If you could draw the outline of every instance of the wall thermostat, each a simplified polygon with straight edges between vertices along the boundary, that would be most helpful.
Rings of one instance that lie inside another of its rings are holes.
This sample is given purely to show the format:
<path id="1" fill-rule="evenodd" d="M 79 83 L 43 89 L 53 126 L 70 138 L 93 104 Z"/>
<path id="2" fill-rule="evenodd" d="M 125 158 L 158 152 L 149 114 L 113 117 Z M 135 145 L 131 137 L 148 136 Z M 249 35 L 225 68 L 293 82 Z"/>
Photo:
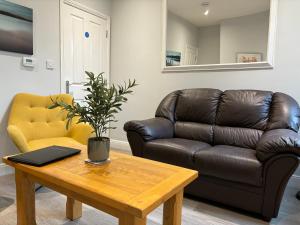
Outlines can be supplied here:
<path id="1" fill-rule="evenodd" d="M 29 57 L 23 57 L 23 66 L 26 67 L 34 67 L 35 65 L 35 60 L 36 62 L 35 58 Z"/>

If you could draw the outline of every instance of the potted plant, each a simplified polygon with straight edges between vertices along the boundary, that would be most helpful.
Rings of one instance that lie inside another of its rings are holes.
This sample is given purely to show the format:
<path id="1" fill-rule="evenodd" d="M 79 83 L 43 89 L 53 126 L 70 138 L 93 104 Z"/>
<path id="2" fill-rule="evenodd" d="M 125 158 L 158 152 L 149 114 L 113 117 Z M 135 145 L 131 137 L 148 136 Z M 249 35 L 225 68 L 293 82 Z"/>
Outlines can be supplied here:
<path id="1" fill-rule="evenodd" d="M 115 127 L 111 127 L 111 122 L 116 122 L 115 118 L 115 114 L 121 111 L 121 107 L 123 103 L 127 102 L 127 98 L 125 96 L 132 93 L 132 88 L 137 85 L 135 80 L 133 81 L 129 80 L 128 85 L 125 81 L 124 85 L 113 85 L 109 86 L 106 79 L 103 76 L 104 72 L 97 75 L 91 72 L 86 72 L 88 79 L 86 83 L 84 84 L 86 93 L 87 93 L 82 104 L 77 103 L 73 101 L 71 105 L 67 104 L 61 100 L 58 99 L 54 100 L 52 98 L 53 104 L 48 108 L 53 109 L 58 107 L 67 112 L 67 119 L 66 128 L 68 129 L 74 117 L 78 118 L 77 123 L 88 123 L 93 129 L 95 137 L 88 138 L 88 154 L 89 162 L 96 163 L 104 163 L 109 159 L 110 139 L 103 135 L 110 129 L 115 129 Z"/>

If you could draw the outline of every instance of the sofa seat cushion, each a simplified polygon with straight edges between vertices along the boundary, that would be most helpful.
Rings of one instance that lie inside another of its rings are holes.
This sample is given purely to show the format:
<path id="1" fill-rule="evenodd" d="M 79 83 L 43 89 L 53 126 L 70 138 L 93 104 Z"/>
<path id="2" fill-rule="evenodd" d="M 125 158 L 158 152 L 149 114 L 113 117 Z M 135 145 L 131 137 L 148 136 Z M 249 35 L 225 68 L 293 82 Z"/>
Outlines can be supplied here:
<path id="1" fill-rule="evenodd" d="M 251 149 L 237 147 L 233 146 L 223 145 L 218 145 L 213 147 L 209 148 L 196 152 L 194 158 L 196 167 L 202 175 L 210 176 L 230 181 L 244 183 L 256 186 L 262 186 L 262 165 L 256 157 L 256 151 Z"/>
<path id="2" fill-rule="evenodd" d="M 144 152 L 144 157 L 150 159 L 163 162 L 168 163 L 175 165 L 189 168 L 193 168 L 193 160 L 195 153 L 202 149 L 206 149 L 212 147 L 208 144 L 203 142 L 192 140 L 177 138 L 173 138 L 171 139 L 159 139 L 151 141 L 145 143 Z"/>
<path id="3" fill-rule="evenodd" d="M 68 137 L 58 137 L 56 138 L 48 138 L 33 140 L 28 143 L 30 150 L 31 151 L 55 145 L 58 146 L 70 147 L 77 148 L 81 148 L 85 147 L 85 146 L 73 139 Z"/>

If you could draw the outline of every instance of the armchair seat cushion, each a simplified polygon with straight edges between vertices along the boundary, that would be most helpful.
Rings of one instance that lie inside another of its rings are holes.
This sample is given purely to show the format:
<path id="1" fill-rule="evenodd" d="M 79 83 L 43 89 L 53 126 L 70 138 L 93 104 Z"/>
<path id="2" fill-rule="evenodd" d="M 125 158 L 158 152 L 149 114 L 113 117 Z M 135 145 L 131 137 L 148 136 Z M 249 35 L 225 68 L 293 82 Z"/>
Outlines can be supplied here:
<path id="1" fill-rule="evenodd" d="M 150 141 L 145 143 L 144 152 L 144 157 L 150 159 L 163 162 L 185 167 L 193 168 L 193 160 L 195 153 L 202 149 L 206 149 L 212 147 L 208 144 L 203 142 L 192 140 L 177 138 L 173 138 L 171 139 L 159 139 Z"/>
<path id="2" fill-rule="evenodd" d="M 223 145 L 218 145 L 213 147 L 200 150 L 194 156 L 196 168 L 199 170 L 202 175 L 215 177 L 218 178 L 247 184 L 257 186 L 262 186 L 262 172 L 263 170 L 261 162 L 256 158 L 256 151 L 251 149 L 237 147 L 233 146 Z"/>
<path id="3" fill-rule="evenodd" d="M 58 137 L 56 138 L 48 138 L 33 140 L 28 142 L 28 145 L 31 151 L 43 148 L 50 146 L 57 145 L 55 146 L 60 146 L 76 148 L 81 148 L 85 146 L 83 145 L 72 138 L 66 137 Z"/>

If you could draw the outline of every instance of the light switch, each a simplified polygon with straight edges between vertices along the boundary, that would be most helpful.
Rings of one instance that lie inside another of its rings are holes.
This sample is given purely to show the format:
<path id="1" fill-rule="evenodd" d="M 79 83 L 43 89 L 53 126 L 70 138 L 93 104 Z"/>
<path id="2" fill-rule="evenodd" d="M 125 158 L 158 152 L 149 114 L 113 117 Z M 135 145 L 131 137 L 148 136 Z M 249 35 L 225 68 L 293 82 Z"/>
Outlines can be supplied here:
<path id="1" fill-rule="evenodd" d="M 24 67 L 33 67 L 31 68 L 35 67 L 36 59 L 32 57 L 23 57 L 23 62 L 22 62 Z"/>
<path id="2" fill-rule="evenodd" d="M 54 60 L 46 60 L 46 69 L 51 70 L 55 69 L 55 65 Z"/>

